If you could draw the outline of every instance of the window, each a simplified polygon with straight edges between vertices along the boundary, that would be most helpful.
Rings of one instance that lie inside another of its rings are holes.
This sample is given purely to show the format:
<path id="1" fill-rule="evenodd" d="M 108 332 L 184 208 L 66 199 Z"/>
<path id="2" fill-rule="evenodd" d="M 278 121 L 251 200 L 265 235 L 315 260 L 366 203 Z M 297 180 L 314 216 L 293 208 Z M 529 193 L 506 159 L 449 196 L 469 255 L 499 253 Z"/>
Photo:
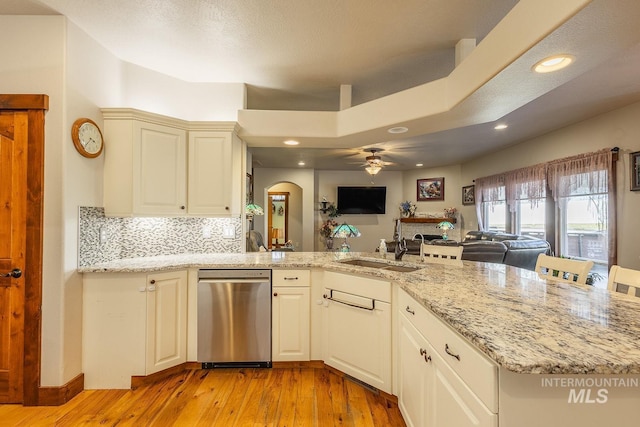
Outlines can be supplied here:
<path id="1" fill-rule="evenodd" d="M 496 231 L 507 232 L 507 211 L 506 202 L 505 200 L 497 202 L 484 202 L 484 214 L 486 225 L 486 229 L 492 231 Z"/>
<path id="2" fill-rule="evenodd" d="M 608 266 L 616 263 L 615 226 L 615 195 L 610 189 L 615 188 L 615 163 L 618 151 L 605 149 L 594 153 L 588 153 L 516 170 L 475 180 L 477 210 L 480 229 L 511 232 L 545 239 L 550 242 L 556 255 L 580 259 L 593 260 L 596 264 L 594 271 L 606 277 Z"/>
<path id="3" fill-rule="evenodd" d="M 516 225 L 515 233 L 525 235 L 547 240 L 546 236 L 546 206 L 545 199 L 538 199 L 533 201 L 528 199 L 520 199 L 518 202 L 516 212 Z"/>

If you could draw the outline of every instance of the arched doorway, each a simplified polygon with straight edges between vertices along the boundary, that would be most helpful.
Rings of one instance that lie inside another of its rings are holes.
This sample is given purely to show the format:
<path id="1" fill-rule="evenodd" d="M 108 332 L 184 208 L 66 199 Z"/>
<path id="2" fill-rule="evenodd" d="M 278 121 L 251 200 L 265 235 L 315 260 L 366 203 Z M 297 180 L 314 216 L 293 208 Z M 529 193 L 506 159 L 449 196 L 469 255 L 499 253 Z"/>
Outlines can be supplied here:
<path id="1" fill-rule="evenodd" d="M 303 243 L 302 220 L 302 188 L 295 184 L 288 182 L 281 182 L 271 186 L 267 190 L 267 201 L 265 209 L 265 235 L 269 237 L 264 241 L 269 244 L 269 248 L 278 248 L 289 242 L 293 245 L 293 249 L 297 251 L 301 250 Z"/>

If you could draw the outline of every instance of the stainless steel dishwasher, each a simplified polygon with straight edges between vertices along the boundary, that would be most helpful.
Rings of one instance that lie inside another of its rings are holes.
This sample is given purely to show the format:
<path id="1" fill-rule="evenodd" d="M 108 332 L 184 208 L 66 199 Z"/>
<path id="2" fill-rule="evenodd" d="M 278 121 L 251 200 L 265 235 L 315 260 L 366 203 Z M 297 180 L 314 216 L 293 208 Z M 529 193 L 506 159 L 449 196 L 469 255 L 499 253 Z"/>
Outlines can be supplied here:
<path id="1" fill-rule="evenodd" d="M 198 335 L 197 352 L 199 361 L 205 369 L 220 367 L 271 367 L 271 270 L 259 269 L 200 269 L 198 279 Z"/>

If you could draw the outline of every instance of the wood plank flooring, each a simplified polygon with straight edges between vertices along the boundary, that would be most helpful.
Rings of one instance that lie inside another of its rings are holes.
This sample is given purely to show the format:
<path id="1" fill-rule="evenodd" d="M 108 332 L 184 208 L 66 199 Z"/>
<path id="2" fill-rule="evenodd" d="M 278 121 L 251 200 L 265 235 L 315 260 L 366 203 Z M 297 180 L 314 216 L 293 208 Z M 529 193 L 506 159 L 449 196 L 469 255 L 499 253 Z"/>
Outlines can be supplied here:
<path id="1" fill-rule="evenodd" d="M 85 390 L 65 405 L 56 407 L 24 407 L 20 405 L 0 405 L 0 426 L 152 426 L 285 426 L 306 427 L 344 426 L 405 427 L 404 422 L 396 404 L 360 385 L 325 368 L 301 367 L 264 369 L 238 368 L 207 370 L 194 369 L 175 374 L 162 381 L 132 390 Z"/>

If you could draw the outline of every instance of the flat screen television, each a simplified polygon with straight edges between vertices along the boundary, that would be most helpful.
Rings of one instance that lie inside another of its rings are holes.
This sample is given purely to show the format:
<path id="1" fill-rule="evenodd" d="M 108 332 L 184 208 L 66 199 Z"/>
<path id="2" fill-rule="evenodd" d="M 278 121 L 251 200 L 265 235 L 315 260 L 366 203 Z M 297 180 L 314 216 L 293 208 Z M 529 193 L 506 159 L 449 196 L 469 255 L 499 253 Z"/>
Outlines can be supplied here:
<path id="1" fill-rule="evenodd" d="M 362 186 L 358 187 L 350 186 L 339 186 L 337 189 L 337 209 L 340 214 L 385 214 L 386 200 L 386 187 Z"/>

